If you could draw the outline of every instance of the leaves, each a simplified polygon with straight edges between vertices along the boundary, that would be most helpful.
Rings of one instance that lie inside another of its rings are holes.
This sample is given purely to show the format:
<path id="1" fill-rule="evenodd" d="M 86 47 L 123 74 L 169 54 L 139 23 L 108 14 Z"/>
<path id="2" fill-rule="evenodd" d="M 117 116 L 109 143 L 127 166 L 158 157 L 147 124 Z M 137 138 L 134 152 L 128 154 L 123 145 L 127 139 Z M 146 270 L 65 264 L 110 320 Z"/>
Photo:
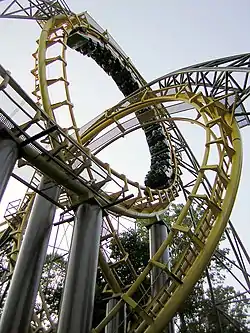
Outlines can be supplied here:
<path id="1" fill-rule="evenodd" d="M 212 333 L 221 332 L 225 333 L 238 332 L 247 332 L 249 323 L 247 314 L 248 308 L 247 300 L 245 294 L 236 299 L 237 293 L 233 286 L 226 286 L 225 284 L 227 269 L 232 269 L 232 264 L 225 260 L 225 256 L 229 254 L 229 249 L 225 248 L 220 248 L 220 243 L 217 248 L 217 254 L 211 260 L 209 267 L 209 275 L 212 284 L 214 297 L 217 309 L 213 305 L 211 292 L 209 288 L 205 271 L 189 296 L 184 303 L 180 305 L 177 315 L 177 320 L 179 323 L 179 333 L 193 332 L 196 333 Z M 183 204 L 172 204 L 169 209 L 169 213 L 164 218 L 165 222 L 171 227 L 178 217 L 183 207 Z M 182 251 L 185 244 L 183 236 L 177 235 L 176 240 L 171 249 L 171 261 L 173 265 Z M 188 214 L 183 223 L 188 226 L 196 226 L 203 212 L 201 207 L 197 206 L 195 210 Z M 232 302 L 226 300 L 231 298 Z M 241 302 L 236 302 L 238 298 Z M 230 321 L 234 322 L 234 326 Z M 221 238 L 224 240 L 225 236 Z"/>
<path id="2" fill-rule="evenodd" d="M 132 263 L 137 275 L 139 275 L 144 267 L 147 265 L 149 258 L 149 243 L 148 234 L 141 228 L 139 228 L 138 232 L 132 229 L 125 231 L 120 234 L 120 240 L 126 252 L 129 253 L 129 258 Z M 124 285 L 129 285 L 134 279 L 130 269 L 127 265 L 120 265 L 116 270 Z M 111 241 L 110 247 L 111 253 L 111 257 L 114 261 L 118 261 L 124 259 L 116 243 Z"/>
<path id="3" fill-rule="evenodd" d="M 205 272 L 183 304 L 181 304 L 175 318 L 178 328 L 175 333 L 214 333 L 219 332 L 228 333 L 249 331 L 248 327 L 249 323 L 247 314 L 248 310 L 248 302 L 246 294 L 241 294 L 232 286 L 226 285 L 226 270 L 225 265 L 230 270 L 232 265 L 226 261 L 224 257 L 229 254 L 229 249 L 223 248 L 219 245 L 217 249 L 217 256 L 212 259 L 209 266 L 209 274 L 213 288 L 213 296 L 211 293 Z M 42 275 L 40 286 L 41 291 L 36 303 L 36 319 L 39 324 L 33 326 L 37 328 L 40 327 L 39 332 L 56 332 L 56 328 L 66 272 L 67 260 L 58 254 L 47 255 Z M 137 230 L 130 229 L 120 233 L 120 240 L 126 252 L 129 253 L 129 258 L 135 270 L 136 274 L 140 274 L 143 269 L 147 264 L 149 259 L 149 231 L 143 226 L 147 221 L 141 220 L 137 222 Z M 93 318 L 93 327 L 97 326 L 105 316 L 107 300 L 103 294 L 103 290 L 106 284 L 101 271 L 98 269 L 96 285 L 94 315 Z M 129 285 L 134 281 L 134 277 L 128 265 L 122 261 L 115 269 L 124 288 Z M 183 206 L 180 204 L 172 204 L 167 215 L 164 218 L 166 224 L 171 227 L 178 217 Z M 183 249 L 184 243 L 184 237 L 179 236 L 171 249 L 171 259 L 172 263 L 177 260 Z M 116 242 L 112 242 L 108 245 L 112 262 L 118 262 L 123 259 L 123 255 L 118 247 Z M 189 213 L 184 222 L 186 225 L 191 226 L 197 222 L 202 212 L 201 208 L 197 207 L 192 216 Z M 6 274 L 5 269 L 7 261 L 3 254 L 1 260 L 3 269 L 0 272 L 0 279 L 4 279 Z M 42 298 L 44 298 L 47 308 L 46 310 L 42 303 Z M 142 296 L 135 294 L 134 299 L 140 298 Z M 212 301 L 213 297 L 216 304 L 216 309 Z M 146 279 L 149 288 L 150 279 Z M 219 314 L 220 321 L 217 319 Z"/>

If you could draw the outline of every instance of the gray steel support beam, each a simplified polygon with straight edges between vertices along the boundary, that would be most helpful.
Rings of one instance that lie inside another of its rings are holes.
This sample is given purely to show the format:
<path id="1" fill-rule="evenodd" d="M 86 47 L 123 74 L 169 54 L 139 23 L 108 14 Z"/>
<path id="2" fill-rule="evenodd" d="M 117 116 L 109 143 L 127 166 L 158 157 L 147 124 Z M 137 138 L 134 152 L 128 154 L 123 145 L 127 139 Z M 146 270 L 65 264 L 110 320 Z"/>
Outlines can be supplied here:
<path id="1" fill-rule="evenodd" d="M 56 206 L 49 201 L 37 194 L 34 204 L 28 223 L 24 238 L 13 274 L 10 287 L 3 311 L 0 323 L 0 333 L 25 333 L 29 332 L 30 325 L 35 301 L 38 290 L 43 265 L 45 258 L 56 209 Z M 54 200 L 58 200 L 59 194 L 59 187 L 47 178 L 43 177 L 39 189 Z"/>
<path id="2" fill-rule="evenodd" d="M 154 257 L 153 256 L 157 251 L 163 242 L 167 237 L 167 229 L 165 225 L 164 224 L 156 223 L 157 224 L 152 224 L 149 230 L 150 240 L 150 258 Z M 163 285 L 166 284 L 167 276 L 168 275 L 164 274 L 160 268 L 155 267 L 152 269 L 151 280 L 152 288 L 151 292 L 153 297 L 158 293 Z M 166 249 L 162 257 L 161 262 L 164 263 L 168 263 L 169 259 L 169 254 L 167 249 Z"/>
<path id="3" fill-rule="evenodd" d="M 167 228 L 163 223 L 159 221 L 159 222 L 151 225 L 149 230 L 150 240 L 150 258 L 152 258 L 168 235 Z M 152 297 L 156 296 L 156 295 L 161 289 L 163 285 L 166 285 L 168 276 L 159 268 L 155 267 L 153 267 L 151 277 L 151 284 L 152 286 L 151 291 Z M 166 249 L 161 259 L 161 263 L 168 264 L 169 260 L 169 251 L 170 250 Z M 166 332 L 170 333 L 174 333 L 174 328 L 173 321 L 171 321 L 168 326 L 166 330 Z"/>
<path id="4" fill-rule="evenodd" d="M 84 203 L 77 208 L 75 222 L 69 260 L 60 313 L 57 333 L 89 333 L 91 329 L 94 301 L 96 278 L 98 261 L 99 247 L 102 219 L 102 209 L 95 203 Z"/>
<path id="5" fill-rule="evenodd" d="M 105 328 L 105 333 L 110 333 L 119 332 L 120 318 L 120 310 L 116 315 L 108 324 Z M 117 300 L 115 299 L 110 299 L 107 304 L 106 309 L 106 314 L 108 314 L 117 303 Z"/>
<path id="6" fill-rule="evenodd" d="M 105 328 L 105 333 L 122 333 L 127 332 L 126 310 L 126 304 L 124 304 L 124 305 L 113 318 L 108 324 Z M 115 299 L 110 299 L 107 304 L 106 309 L 106 315 L 114 308 L 118 301 Z"/>
<path id="7" fill-rule="evenodd" d="M 7 138 L 1 138 L 0 141 L 0 202 L 1 200 L 3 195 L 10 177 L 13 170 L 18 157 L 18 147 L 16 143 L 12 140 Z"/>
<path id="8" fill-rule="evenodd" d="M 122 290 L 113 273 L 109 268 L 109 266 L 107 262 L 106 261 L 104 253 L 100 249 L 99 258 L 99 264 L 102 271 L 102 273 L 109 286 L 112 290 L 114 294 L 121 294 Z M 124 313 L 126 304 L 124 304 L 124 308 L 122 308 L 108 324 L 105 328 L 105 333 L 122 333 L 126 332 L 125 330 Z M 108 314 L 117 303 L 117 299 L 113 298 L 108 301 L 108 302 L 106 306 L 106 315 Z M 121 325 L 122 323 L 123 321 L 123 325 Z"/>

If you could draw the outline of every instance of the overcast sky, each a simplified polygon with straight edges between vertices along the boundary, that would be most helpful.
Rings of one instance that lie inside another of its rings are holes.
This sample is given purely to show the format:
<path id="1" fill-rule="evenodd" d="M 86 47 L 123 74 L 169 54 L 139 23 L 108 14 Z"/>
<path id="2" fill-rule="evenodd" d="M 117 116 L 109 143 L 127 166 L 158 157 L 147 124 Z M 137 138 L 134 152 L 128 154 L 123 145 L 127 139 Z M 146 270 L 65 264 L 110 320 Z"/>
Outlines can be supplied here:
<path id="1" fill-rule="evenodd" d="M 250 0 L 233 1 L 235 0 L 171 1 L 162 0 L 154 2 L 144 0 L 108 1 L 94 0 L 73 0 L 68 2 L 72 10 L 76 12 L 88 11 L 102 27 L 106 28 L 116 40 L 148 82 L 173 70 L 214 58 L 249 52 L 250 12 Z M 68 67 L 72 90 L 72 97 L 79 126 L 121 100 L 122 96 L 110 78 L 90 59 L 84 59 L 79 55 L 70 51 L 68 57 L 69 62 Z M 31 92 L 34 86 L 33 77 L 29 72 L 33 68 L 34 60 L 31 55 L 36 50 L 36 41 L 39 37 L 39 27 L 31 21 L 0 20 L 0 35 L 1 45 L 0 62 L 27 91 Z M 244 145 L 244 160 L 243 171 L 239 193 L 232 216 L 233 221 L 248 250 L 250 250 L 249 234 L 250 230 L 249 211 L 249 195 L 250 181 L 249 177 L 250 159 L 249 149 L 250 135 L 250 128 L 245 128 L 241 131 Z M 114 155 L 110 156 L 110 160 L 120 171 L 133 176 L 138 175 L 143 178 L 149 163 L 144 137 L 136 137 L 136 146 L 133 135 L 127 139 L 122 155 L 120 150 Z M 10 198 L 18 198 L 18 190 L 9 187 L 4 198 L 2 209 Z M 0 6 L 0 10 L 8 1 L 4 1 Z M 194 147 L 196 138 L 192 140 Z"/>

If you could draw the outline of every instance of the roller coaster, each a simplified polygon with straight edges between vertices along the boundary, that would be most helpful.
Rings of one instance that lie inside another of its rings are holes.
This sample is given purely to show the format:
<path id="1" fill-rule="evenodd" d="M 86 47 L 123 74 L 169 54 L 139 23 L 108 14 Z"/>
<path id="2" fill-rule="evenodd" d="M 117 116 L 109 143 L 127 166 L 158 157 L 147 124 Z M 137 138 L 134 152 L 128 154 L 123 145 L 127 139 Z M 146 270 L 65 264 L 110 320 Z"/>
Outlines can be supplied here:
<path id="1" fill-rule="evenodd" d="M 1 124 L 0 157 L 1 199 L 11 175 L 28 188 L 22 199 L 9 203 L 1 226 L 0 245 L 4 258 L 1 264 L 4 268 L 1 278 L 1 303 L 3 307 L 0 323 L 0 333 L 35 332 L 77 332 L 107 333 L 124 332 L 147 333 L 174 332 L 173 319 L 179 307 L 186 299 L 208 265 L 224 232 L 230 228 L 245 257 L 249 258 L 229 218 L 236 198 L 241 175 L 242 159 L 242 144 L 240 129 L 250 124 L 245 106 L 250 94 L 250 54 L 241 54 L 189 66 L 165 75 L 147 84 L 128 57 L 111 36 L 86 12 L 75 15 L 64 1 L 1 1 L 1 19 L 27 19 L 39 24 L 41 32 L 34 55 L 34 67 L 31 72 L 35 81 L 32 99 L 6 70 L 0 65 Z M 69 48 L 95 61 L 114 81 L 124 96 L 123 100 L 81 127 L 76 122 L 70 86 L 66 55 Z M 97 156 L 115 142 L 135 131 L 144 132 L 151 159 L 150 168 L 142 185 L 111 167 Z M 48 248 L 59 249 L 58 235 L 68 233 L 72 236 L 71 245 L 63 249 L 68 262 L 58 324 L 51 320 L 46 303 L 39 286 L 44 263 Z M 119 223 L 136 223 L 142 219 L 150 230 L 151 254 L 150 260 L 141 272 L 136 271 L 119 238 Z M 101 271 L 109 291 L 106 315 L 96 327 L 92 327 L 93 306 L 97 268 Z M 204 131 L 205 139 L 203 157 L 200 163 L 179 129 L 180 122 L 197 126 Z M 174 222 L 166 226 L 163 219 L 170 204 L 182 195 L 186 203 Z M 114 262 L 106 249 L 111 242 L 117 244 L 122 260 Z M 174 261 L 170 258 L 169 251 L 180 238 L 182 251 Z M 119 275 L 121 265 L 131 271 L 132 281 L 129 285 Z M 43 322 L 33 307 L 37 296 L 46 318 Z M 200 213 L 199 221 L 186 222 L 198 206 Z M 59 125 L 58 113 L 63 114 L 69 120 L 66 128 Z M 17 169 L 28 170 L 28 181 L 18 175 Z M 249 288 L 249 276 L 243 269 L 244 264 L 240 261 L 240 265 Z M 49 68 L 54 68 L 55 76 L 49 77 Z M 60 210 L 59 220 L 55 223 L 55 213 Z M 49 240 L 51 235 L 55 234 L 53 247 Z M 59 93 L 53 94 L 55 87 Z M 19 110 L 14 115 L 13 108 Z"/>

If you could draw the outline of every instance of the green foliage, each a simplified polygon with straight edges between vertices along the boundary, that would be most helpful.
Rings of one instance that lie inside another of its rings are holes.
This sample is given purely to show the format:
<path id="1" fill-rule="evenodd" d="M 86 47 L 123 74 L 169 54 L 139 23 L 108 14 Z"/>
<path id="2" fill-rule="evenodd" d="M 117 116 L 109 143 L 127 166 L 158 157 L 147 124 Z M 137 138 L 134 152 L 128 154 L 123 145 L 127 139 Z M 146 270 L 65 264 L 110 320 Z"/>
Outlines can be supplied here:
<path id="1" fill-rule="evenodd" d="M 229 249 L 225 248 L 221 249 L 219 243 L 217 250 L 222 256 L 219 255 L 212 258 L 209 267 L 209 275 L 213 288 L 214 298 L 218 309 L 217 312 L 212 302 L 206 272 L 202 276 L 187 299 L 180 307 L 178 311 L 177 316 L 180 325 L 178 333 L 185 333 L 189 332 L 200 333 L 213 333 L 220 332 L 220 328 L 217 313 L 219 313 L 220 323 L 223 332 L 227 333 L 238 332 L 247 332 L 249 323 L 247 318 L 248 304 L 245 295 L 241 296 L 240 302 L 234 302 L 240 298 L 235 298 L 237 293 L 233 286 L 225 286 L 226 272 L 226 268 L 230 270 L 232 266 L 228 261 L 217 259 L 229 254 Z M 174 245 L 171 249 L 171 261 L 173 265 L 183 250 L 186 244 L 185 237 L 180 234 L 176 237 Z M 183 208 L 183 204 L 172 204 L 169 210 L 169 214 L 165 216 L 165 222 L 170 226 L 174 223 Z M 188 214 L 184 221 L 185 226 L 186 225 L 195 227 L 203 212 L 201 208 L 197 206 L 192 212 L 193 215 Z M 226 302 L 230 297 L 233 302 Z M 241 327 L 240 331 L 235 327 Z M 223 235 L 222 240 L 226 239 Z"/>
<path id="2" fill-rule="evenodd" d="M 233 286 L 225 286 L 225 282 L 227 269 L 231 270 L 232 266 L 228 261 L 221 259 L 217 259 L 229 254 L 229 248 L 220 248 L 220 244 L 216 250 L 223 256 L 218 255 L 213 257 L 209 266 L 209 275 L 213 287 L 213 291 L 216 304 L 218 303 L 218 311 L 220 315 L 220 324 L 223 332 L 227 333 L 238 332 L 237 327 L 241 327 L 241 332 L 247 332 L 249 323 L 247 319 L 248 305 L 245 294 L 239 298 L 235 297 L 237 293 Z M 191 293 L 184 303 L 180 306 L 176 317 L 179 324 L 179 328 L 178 333 L 215 333 L 220 331 L 217 312 L 212 303 L 208 283 L 206 272 L 205 272 L 195 286 Z M 174 243 L 170 250 L 171 256 L 171 264 L 173 265 L 177 262 L 185 247 L 188 241 L 180 232 L 175 239 Z M 171 227 L 178 217 L 183 207 L 183 204 L 172 204 L 169 209 L 168 214 L 163 218 L 166 224 Z M 183 222 L 186 225 L 194 228 L 199 220 L 203 213 L 202 209 L 198 206 L 192 212 L 192 217 L 189 213 Z M 140 234 L 146 231 L 143 227 L 148 221 L 141 221 L 138 224 Z M 231 298 L 231 302 L 226 300 Z M 223 235 L 222 240 L 226 238 Z M 237 299 L 241 302 L 236 302 Z"/>
<path id="3" fill-rule="evenodd" d="M 66 274 L 66 269 L 67 263 L 64 258 L 64 257 L 57 254 L 52 255 L 50 253 L 46 258 L 40 283 L 41 290 L 44 294 L 44 298 L 48 307 L 49 313 L 53 315 L 53 319 L 56 320 L 58 316 L 59 312 L 59 308 L 62 295 L 63 287 Z"/>
<path id="4" fill-rule="evenodd" d="M 93 315 L 93 319 L 92 326 L 95 327 L 100 323 L 105 316 L 106 314 L 106 308 L 107 300 L 104 299 L 103 295 L 103 291 L 106 284 L 106 282 L 103 277 L 101 270 L 98 267 L 96 283 L 95 295 L 95 299 Z"/>
<path id="5" fill-rule="evenodd" d="M 129 258 L 132 263 L 136 273 L 138 276 L 142 270 L 148 262 L 149 256 L 149 242 L 147 234 L 145 234 L 145 231 L 139 229 L 138 232 L 132 229 L 122 232 L 120 235 L 120 240 L 126 252 L 129 253 Z M 128 265 L 120 265 L 116 268 L 118 275 L 122 277 L 121 281 L 122 280 L 125 285 L 130 285 L 134 278 L 130 269 Z M 120 251 L 117 244 L 115 242 L 111 242 L 110 246 L 111 254 L 111 258 L 116 262 L 123 259 L 123 256 Z"/>
<path id="6" fill-rule="evenodd" d="M 40 289 L 43 294 L 51 321 L 54 323 L 54 329 L 48 319 L 44 315 L 42 322 L 45 329 L 50 329 L 50 333 L 56 332 L 56 329 L 58 318 L 64 283 L 66 275 L 67 265 L 67 261 L 61 256 L 57 254 L 52 255 L 50 253 L 46 258 L 45 264 L 44 264 L 42 276 L 40 284 Z M 99 268 L 98 268 L 96 283 L 95 298 L 95 303 L 93 317 L 93 326 L 97 326 L 100 322 L 105 316 L 106 310 L 106 301 L 103 300 L 103 296 L 102 292 L 106 283 Z M 40 313 L 42 308 L 44 308 L 44 302 L 43 305 L 41 301 L 38 297 L 36 304 L 36 312 Z M 47 332 L 47 330 L 41 330 L 41 332 Z"/>
<path id="7" fill-rule="evenodd" d="M 0 315 L 1 315 L 3 307 L 3 305 L 6 299 L 7 291 L 9 287 L 9 273 L 10 275 L 9 268 L 9 259 L 8 254 L 11 250 L 11 248 L 7 242 L 6 244 L 2 245 L 1 249 L 0 258 Z"/>
<path id="8" fill-rule="evenodd" d="M 212 305 L 212 299 L 208 285 L 207 277 L 205 272 L 195 286 L 190 295 L 184 303 L 180 305 L 176 318 L 179 328 L 175 333 L 213 333 L 220 332 L 219 323 L 222 328 L 222 332 L 228 333 L 249 331 L 248 326 L 249 324 L 247 314 L 248 309 L 246 295 L 237 296 L 237 292 L 234 287 L 225 285 L 226 273 L 225 264 L 227 268 L 231 269 L 231 265 L 224 260 L 220 261 L 215 257 L 210 261 L 209 274 L 213 288 L 213 294 L 217 307 L 217 311 Z M 43 315 L 41 299 L 37 299 L 36 310 L 43 322 L 44 330 L 39 330 L 39 332 L 44 332 L 50 328 L 50 332 L 56 332 L 56 322 L 57 322 L 64 281 L 66 274 L 66 269 L 67 261 L 61 256 L 56 254 L 47 256 L 41 280 L 41 290 L 47 305 L 52 325 L 44 313 Z M 129 253 L 129 259 L 133 266 L 137 275 L 139 275 L 147 264 L 149 259 L 149 234 L 147 228 L 144 227 L 146 221 L 138 221 L 136 231 L 132 229 L 124 231 L 120 234 L 120 240 L 126 252 Z M 105 317 L 107 298 L 105 301 L 103 291 L 106 283 L 99 268 L 98 270 L 96 288 L 94 313 L 93 320 L 93 327 L 96 327 L 101 320 Z M 129 266 L 126 261 L 124 263 L 117 266 L 116 270 L 124 289 L 134 281 L 134 277 Z M 180 234 L 176 240 L 174 246 L 171 250 L 171 255 L 172 265 L 176 261 L 183 249 L 185 242 Z M 171 205 L 169 213 L 165 218 L 165 223 L 171 226 L 178 216 L 183 206 L 181 205 Z M 116 242 L 111 242 L 108 249 L 111 254 L 111 259 L 115 262 L 125 259 Z M 202 212 L 198 207 L 194 213 L 194 219 L 198 220 Z M 225 256 L 229 253 L 228 249 L 218 247 L 218 251 Z M 191 226 L 193 222 L 189 214 L 184 223 Z M 150 279 L 146 279 L 147 288 L 149 287 Z M 136 293 L 135 299 L 142 297 Z M 220 324 L 218 321 L 218 311 L 220 314 Z M 240 324 L 241 330 L 236 329 Z M 240 299 L 240 303 L 235 301 Z"/>

